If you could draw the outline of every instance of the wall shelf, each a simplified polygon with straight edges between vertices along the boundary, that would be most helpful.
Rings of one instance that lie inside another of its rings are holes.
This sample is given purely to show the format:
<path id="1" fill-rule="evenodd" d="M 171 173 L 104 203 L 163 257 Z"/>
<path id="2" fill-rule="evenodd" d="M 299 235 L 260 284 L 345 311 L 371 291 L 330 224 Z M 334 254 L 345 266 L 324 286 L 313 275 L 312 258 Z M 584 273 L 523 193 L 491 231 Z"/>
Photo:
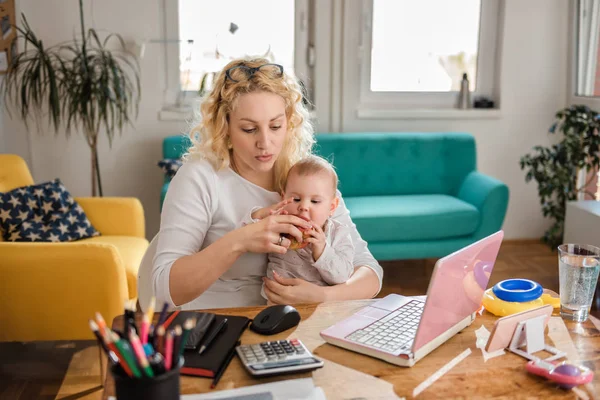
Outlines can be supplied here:
<path id="1" fill-rule="evenodd" d="M 440 119 L 450 119 L 454 120 L 469 119 L 497 119 L 501 117 L 501 110 L 496 108 L 490 109 L 441 109 L 407 109 L 359 108 L 357 111 L 358 118 L 365 119 L 410 119 L 417 120 Z"/>

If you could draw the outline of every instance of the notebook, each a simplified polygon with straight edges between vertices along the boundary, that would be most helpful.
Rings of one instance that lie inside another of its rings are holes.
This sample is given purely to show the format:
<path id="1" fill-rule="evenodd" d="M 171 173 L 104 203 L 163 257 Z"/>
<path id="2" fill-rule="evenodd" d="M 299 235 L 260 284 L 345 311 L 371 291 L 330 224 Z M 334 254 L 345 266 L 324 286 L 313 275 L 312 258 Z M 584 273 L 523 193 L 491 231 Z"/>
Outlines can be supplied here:
<path id="1" fill-rule="evenodd" d="M 221 321 L 226 317 L 228 321 L 226 327 L 217 337 L 212 344 L 202 355 L 198 354 L 198 349 L 190 350 L 184 350 L 184 365 L 181 369 L 181 374 L 212 378 L 216 376 L 220 369 L 226 361 L 227 357 L 235 347 L 240 337 L 250 322 L 250 319 L 240 316 L 221 315 L 215 314 L 212 324 L 204 336 L 208 336 L 212 329 L 218 326 Z M 186 319 L 193 317 L 197 317 L 198 313 L 193 311 L 175 311 L 170 315 L 165 323 L 165 328 L 178 325 L 183 325 Z"/>

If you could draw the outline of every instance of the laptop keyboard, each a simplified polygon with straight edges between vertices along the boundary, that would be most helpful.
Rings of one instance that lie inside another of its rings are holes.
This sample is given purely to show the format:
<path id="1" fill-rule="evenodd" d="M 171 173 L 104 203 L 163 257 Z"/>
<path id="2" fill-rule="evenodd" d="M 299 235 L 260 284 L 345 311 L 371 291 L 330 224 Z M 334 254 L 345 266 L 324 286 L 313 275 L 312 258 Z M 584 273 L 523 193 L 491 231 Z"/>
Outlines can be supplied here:
<path id="1" fill-rule="evenodd" d="M 354 331 L 345 339 L 358 343 L 370 346 L 387 352 L 394 353 L 399 350 L 407 350 L 411 348 L 423 310 L 424 302 L 418 301 L 411 301 L 377 321 L 364 328 Z"/>

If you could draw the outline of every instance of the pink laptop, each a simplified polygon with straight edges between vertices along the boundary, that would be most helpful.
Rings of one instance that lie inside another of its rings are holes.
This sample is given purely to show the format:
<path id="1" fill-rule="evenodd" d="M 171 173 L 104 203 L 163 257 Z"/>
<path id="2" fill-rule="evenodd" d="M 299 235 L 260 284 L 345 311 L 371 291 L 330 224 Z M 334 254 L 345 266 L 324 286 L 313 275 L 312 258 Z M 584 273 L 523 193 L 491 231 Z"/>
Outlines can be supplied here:
<path id="1" fill-rule="evenodd" d="M 393 364 L 410 367 L 414 364 L 474 321 L 476 313 L 479 309 L 503 238 L 503 231 L 500 231 L 438 260 L 435 265 L 426 296 L 410 297 L 392 294 L 359 311 L 350 317 L 324 330 L 320 334 L 325 341 L 331 344 L 384 360 Z"/>

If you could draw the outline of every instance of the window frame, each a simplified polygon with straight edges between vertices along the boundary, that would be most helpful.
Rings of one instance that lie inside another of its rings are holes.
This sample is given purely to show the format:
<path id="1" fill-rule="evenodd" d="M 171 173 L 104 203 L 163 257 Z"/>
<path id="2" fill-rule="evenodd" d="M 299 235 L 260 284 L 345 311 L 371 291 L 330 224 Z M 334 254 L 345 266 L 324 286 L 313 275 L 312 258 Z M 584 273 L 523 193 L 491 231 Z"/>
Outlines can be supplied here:
<path id="1" fill-rule="evenodd" d="M 444 109 L 455 108 L 458 92 L 374 92 L 370 90 L 372 32 L 373 0 L 363 0 L 359 2 L 348 2 L 345 14 L 345 25 L 356 24 L 361 27 L 359 34 L 357 54 L 359 62 L 359 95 L 357 113 L 359 118 L 376 118 L 399 109 L 407 110 L 414 109 Z M 495 108 L 499 108 L 499 94 L 497 82 L 497 62 L 499 58 L 497 54 L 500 23 L 503 11 L 503 0 L 482 0 L 481 4 L 479 37 L 477 63 L 476 91 L 470 93 L 472 98 L 483 95 L 495 100 Z"/>
<path id="2" fill-rule="evenodd" d="M 179 37 L 179 0 L 162 0 L 163 16 L 161 30 L 165 39 L 160 41 L 163 45 L 164 63 L 164 75 L 165 85 L 163 110 L 185 110 L 199 100 L 196 90 L 182 91 L 180 85 L 180 46 L 186 42 Z M 298 77 L 303 80 L 307 87 L 309 94 L 313 91 L 312 82 L 312 69 L 309 58 L 309 49 L 311 38 L 309 0 L 294 0 L 295 7 L 294 63 L 295 72 Z M 165 114 L 166 119 L 171 119 L 171 115 Z"/>
<path id="3" fill-rule="evenodd" d="M 568 72 L 568 85 L 566 97 L 566 102 L 565 106 L 576 104 L 587 106 L 597 111 L 600 110 L 600 96 L 586 96 L 577 94 L 578 88 L 578 51 L 579 45 L 578 41 L 579 19 L 579 0 L 569 1 L 569 9 L 568 30 L 569 34 L 568 43 L 568 55 L 569 59 L 567 64 Z M 579 172 L 577 179 L 578 182 L 584 182 L 588 174 L 587 168 L 582 168 Z M 577 200 L 581 201 L 585 199 L 585 193 L 579 193 Z"/>
<path id="4" fill-rule="evenodd" d="M 585 105 L 593 109 L 600 109 L 600 96 L 586 96 L 577 94 L 578 82 L 578 49 L 579 45 L 578 41 L 579 15 L 579 0 L 569 2 L 569 37 L 568 41 L 569 45 L 568 54 L 569 54 L 568 71 L 569 77 L 568 81 L 567 100 L 566 98 L 567 105 L 574 104 L 580 104 Z"/>

